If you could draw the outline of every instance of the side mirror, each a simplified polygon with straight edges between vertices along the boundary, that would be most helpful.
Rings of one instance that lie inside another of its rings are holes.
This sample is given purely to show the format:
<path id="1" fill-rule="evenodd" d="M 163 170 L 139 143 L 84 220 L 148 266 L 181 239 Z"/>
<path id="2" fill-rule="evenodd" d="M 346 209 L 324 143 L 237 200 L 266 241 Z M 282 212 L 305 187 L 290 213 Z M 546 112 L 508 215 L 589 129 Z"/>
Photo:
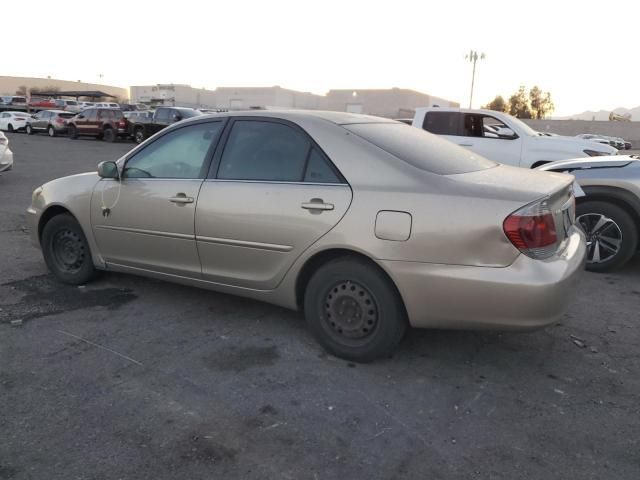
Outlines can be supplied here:
<path id="1" fill-rule="evenodd" d="M 173 117 L 173 121 L 176 122 L 180 121 L 184 118 L 179 114 L 175 114 Z"/>
<path id="2" fill-rule="evenodd" d="M 517 136 L 514 131 L 509 128 L 504 127 L 506 128 L 500 128 L 499 131 L 499 137 L 505 139 L 513 139 L 517 138 Z"/>
<path id="3" fill-rule="evenodd" d="M 112 179 L 119 179 L 118 169 L 116 163 L 112 161 L 104 161 L 99 163 L 97 171 L 99 177 L 103 178 Z"/>

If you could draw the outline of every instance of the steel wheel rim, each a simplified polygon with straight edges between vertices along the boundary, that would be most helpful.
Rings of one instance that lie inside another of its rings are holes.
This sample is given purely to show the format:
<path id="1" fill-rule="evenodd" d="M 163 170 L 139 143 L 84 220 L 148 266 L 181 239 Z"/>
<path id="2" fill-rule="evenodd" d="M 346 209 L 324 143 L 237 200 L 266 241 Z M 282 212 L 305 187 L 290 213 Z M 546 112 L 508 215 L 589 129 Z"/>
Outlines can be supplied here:
<path id="1" fill-rule="evenodd" d="M 597 264 L 607 262 L 616 256 L 622 247 L 623 235 L 619 225 L 612 219 L 602 214 L 596 213 L 588 213 L 579 216 L 576 220 L 585 233 L 587 240 L 587 259 L 588 263 Z"/>
<path id="2" fill-rule="evenodd" d="M 76 273 L 81 269 L 86 257 L 86 252 L 84 242 L 79 234 L 68 229 L 56 232 L 52 239 L 52 256 L 55 264 L 58 269 L 66 273 Z"/>
<path id="3" fill-rule="evenodd" d="M 326 292 L 323 299 L 321 316 L 323 329 L 334 339 L 341 343 L 360 344 L 368 341 L 377 329 L 379 322 L 379 310 L 374 298 L 368 289 L 359 283 L 348 280 L 344 280 L 335 283 Z"/>

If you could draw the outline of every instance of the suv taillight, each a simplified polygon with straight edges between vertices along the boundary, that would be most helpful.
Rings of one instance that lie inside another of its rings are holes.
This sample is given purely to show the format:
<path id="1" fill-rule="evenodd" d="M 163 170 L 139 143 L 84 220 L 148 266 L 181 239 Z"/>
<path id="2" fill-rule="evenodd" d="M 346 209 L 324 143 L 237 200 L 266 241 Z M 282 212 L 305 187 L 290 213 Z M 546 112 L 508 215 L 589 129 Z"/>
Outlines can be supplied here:
<path id="1" fill-rule="evenodd" d="M 118 121 L 118 127 L 121 128 L 126 128 L 127 122 L 128 121 L 124 118 L 123 118 Z"/>
<path id="2" fill-rule="evenodd" d="M 506 218 L 503 223 L 503 228 L 506 236 L 516 248 L 529 257 L 537 259 L 542 259 L 551 257 L 557 249 L 558 245 L 558 238 L 553 214 L 549 209 L 547 203 L 547 198 L 543 200 L 526 206 L 513 213 Z"/>

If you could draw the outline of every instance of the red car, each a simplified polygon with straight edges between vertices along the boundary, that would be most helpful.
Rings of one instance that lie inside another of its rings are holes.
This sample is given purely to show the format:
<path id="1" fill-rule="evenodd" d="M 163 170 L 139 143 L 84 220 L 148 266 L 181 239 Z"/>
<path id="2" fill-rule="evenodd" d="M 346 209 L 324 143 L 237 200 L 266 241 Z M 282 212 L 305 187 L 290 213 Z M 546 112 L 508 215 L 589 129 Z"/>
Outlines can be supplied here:
<path id="1" fill-rule="evenodd" d="M 56 108 L 56 104 L 54 99 L 47 99 L 37 98 L 33 99 L 28 103 L 29 109 L 39 110 Z"/>

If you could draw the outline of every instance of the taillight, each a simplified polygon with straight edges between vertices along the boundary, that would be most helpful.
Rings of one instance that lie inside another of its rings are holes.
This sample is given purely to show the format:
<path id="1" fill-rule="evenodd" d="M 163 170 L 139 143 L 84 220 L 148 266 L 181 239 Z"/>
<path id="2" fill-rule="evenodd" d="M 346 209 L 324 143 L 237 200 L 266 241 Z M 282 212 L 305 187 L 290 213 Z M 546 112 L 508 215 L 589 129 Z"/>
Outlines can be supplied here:
<path id="1" fill-rule="evenodd" d="M 62 117 L 57 117 L 55 121 L 55 122 L 59 124 L 63 124 L 64 123 L 64 119 L 60 118 Z"/>
<path id="2" fill-rule="evenodd" d="M 506 236 L 516 248 L 529 257 L 539 259 L 549 258 L 554 254 L 558 246 L 558 238 L 553 213 L 549 210 L 546 199 L 527 206 L 526 206 L 508 216 L 503 223 L 503 228 Z"/>
<path id="3" fill-rule="evenodd" d="M 0 145 L 7 145 L 8 143 L 8 139 L 5 137 L 0 137 Z"/>
<path id="4" fill-rule="evenodd" d="M 127 123 L 126 124 L 127 120 L 125 119 L 121 119 L 120 121 L 119 119 L 118 126 L 120 128 L 125 128 Z"/>

